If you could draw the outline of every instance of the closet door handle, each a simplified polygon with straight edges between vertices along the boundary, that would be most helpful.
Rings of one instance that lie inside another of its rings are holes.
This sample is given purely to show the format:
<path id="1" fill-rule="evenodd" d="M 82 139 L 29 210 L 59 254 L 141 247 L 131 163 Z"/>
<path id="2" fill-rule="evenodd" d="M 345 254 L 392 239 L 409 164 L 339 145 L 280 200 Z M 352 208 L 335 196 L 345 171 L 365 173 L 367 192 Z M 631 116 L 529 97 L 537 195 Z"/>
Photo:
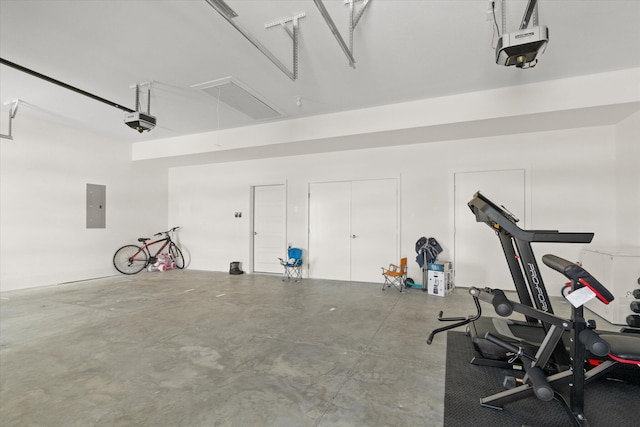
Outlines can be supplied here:
<path id="1" fill-rule="evenodd" d="M 354 234 L 350 237 L 352 237 L 352 239 L 358 238 L 359 236 Z"/>

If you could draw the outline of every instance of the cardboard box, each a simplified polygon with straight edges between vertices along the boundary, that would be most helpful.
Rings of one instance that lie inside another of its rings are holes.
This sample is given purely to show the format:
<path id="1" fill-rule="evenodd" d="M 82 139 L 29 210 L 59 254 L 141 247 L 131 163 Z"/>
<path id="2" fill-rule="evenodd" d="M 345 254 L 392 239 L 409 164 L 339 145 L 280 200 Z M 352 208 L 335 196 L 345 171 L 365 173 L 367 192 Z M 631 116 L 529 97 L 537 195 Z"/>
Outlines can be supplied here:
<path id="1" fill-rule="evenodd" d="M 447 272 L 451 272 L 452 270 L 452 263 L 447 261 L 441 261 L 443 262 L 432 263 L 428 263 L 427 265 L 427 269 L 433 271 Z"/>
<path id="2" fill-rule="evenodd" d="M 427 279 L 427 290 L 429 295 L 444 296 L 449 295 L 453 290 L 454 286 L 452 278 L 452 267 L 451 262 L 443 262 L 441 263 L 436 263 L 428 264 Z"/>

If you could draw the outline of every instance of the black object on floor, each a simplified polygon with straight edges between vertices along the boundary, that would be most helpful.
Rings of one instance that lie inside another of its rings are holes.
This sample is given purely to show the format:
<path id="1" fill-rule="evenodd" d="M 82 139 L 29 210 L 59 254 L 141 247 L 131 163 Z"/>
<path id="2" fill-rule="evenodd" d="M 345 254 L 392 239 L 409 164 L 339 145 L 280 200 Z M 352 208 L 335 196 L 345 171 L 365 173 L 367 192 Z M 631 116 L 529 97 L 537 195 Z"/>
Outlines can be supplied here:
<path id="1" fill-rule="evenodd" d="M 241 268 L 240 266 L 240 262 L 235 261 L 230 263 L 230 269 L 229 274 L 236 275 L 242 274 L 244 273 Z"/>
<path id="2" fill-rule="evenodd" d="M 514 371 L 503 370 L 489 367 L 472 365 L 468 362 L 476 354 L 471 341 L 463 332 L 449 331 L 447 335 L 447 343 L 444 427 L 464 427 L 478 425 L 497 427 L 529 426 L 534 427 L 564 427 L 570 424 L 570 419 L 557 401 L 544 402 L 532 397 L 506 404 L 503 410 L 496 410 L 480 406 L 480 398 L 503 390 L 503 382 L 505 375 L 514 375 Z M 588 384 L 585 389 L 585 412 L 591 427 L 607 426 L 628 427 L 638 426 L 637 406 L 640 401 L 640 368 L 633 367 L 633 372 L 624 366 L 620 368 L 628 371 L 615 376 L 619 378 L 633 378 L 633 382 L 624 382 L 620 379 L 615 380 L 602 378 Z"/>

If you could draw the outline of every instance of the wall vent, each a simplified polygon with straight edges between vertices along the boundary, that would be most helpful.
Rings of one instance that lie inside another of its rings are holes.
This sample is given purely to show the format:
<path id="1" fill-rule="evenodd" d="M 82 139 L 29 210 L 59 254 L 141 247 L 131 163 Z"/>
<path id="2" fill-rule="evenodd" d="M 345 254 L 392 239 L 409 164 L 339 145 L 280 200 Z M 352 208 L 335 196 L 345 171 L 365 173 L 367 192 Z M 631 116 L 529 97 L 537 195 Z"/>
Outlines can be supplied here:
<path id="1" fill-rule="evenodd" d="M 191 87 L 202 91 L 206 94 L 255 120 L 266 120 L 280 117 L 284 115 L 273 105 L 260 96 L 246 85 L 233 77 L 226 77 L 221 79 L 193 85 Z"/>

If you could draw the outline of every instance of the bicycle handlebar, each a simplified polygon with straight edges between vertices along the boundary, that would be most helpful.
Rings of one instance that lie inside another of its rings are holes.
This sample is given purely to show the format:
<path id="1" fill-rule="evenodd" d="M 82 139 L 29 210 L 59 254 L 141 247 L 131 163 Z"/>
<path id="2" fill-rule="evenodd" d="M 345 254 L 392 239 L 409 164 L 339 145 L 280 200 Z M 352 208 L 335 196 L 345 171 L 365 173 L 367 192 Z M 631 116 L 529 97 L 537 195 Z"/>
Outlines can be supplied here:
<path id="1" fill-rule="evenodd" d="M 181 228 L 181 226 L 176 226 L 167 231 L 159 232 L 153 235 L 155 236 L 159 236 L 168 234 L 177 230 Z"/>

